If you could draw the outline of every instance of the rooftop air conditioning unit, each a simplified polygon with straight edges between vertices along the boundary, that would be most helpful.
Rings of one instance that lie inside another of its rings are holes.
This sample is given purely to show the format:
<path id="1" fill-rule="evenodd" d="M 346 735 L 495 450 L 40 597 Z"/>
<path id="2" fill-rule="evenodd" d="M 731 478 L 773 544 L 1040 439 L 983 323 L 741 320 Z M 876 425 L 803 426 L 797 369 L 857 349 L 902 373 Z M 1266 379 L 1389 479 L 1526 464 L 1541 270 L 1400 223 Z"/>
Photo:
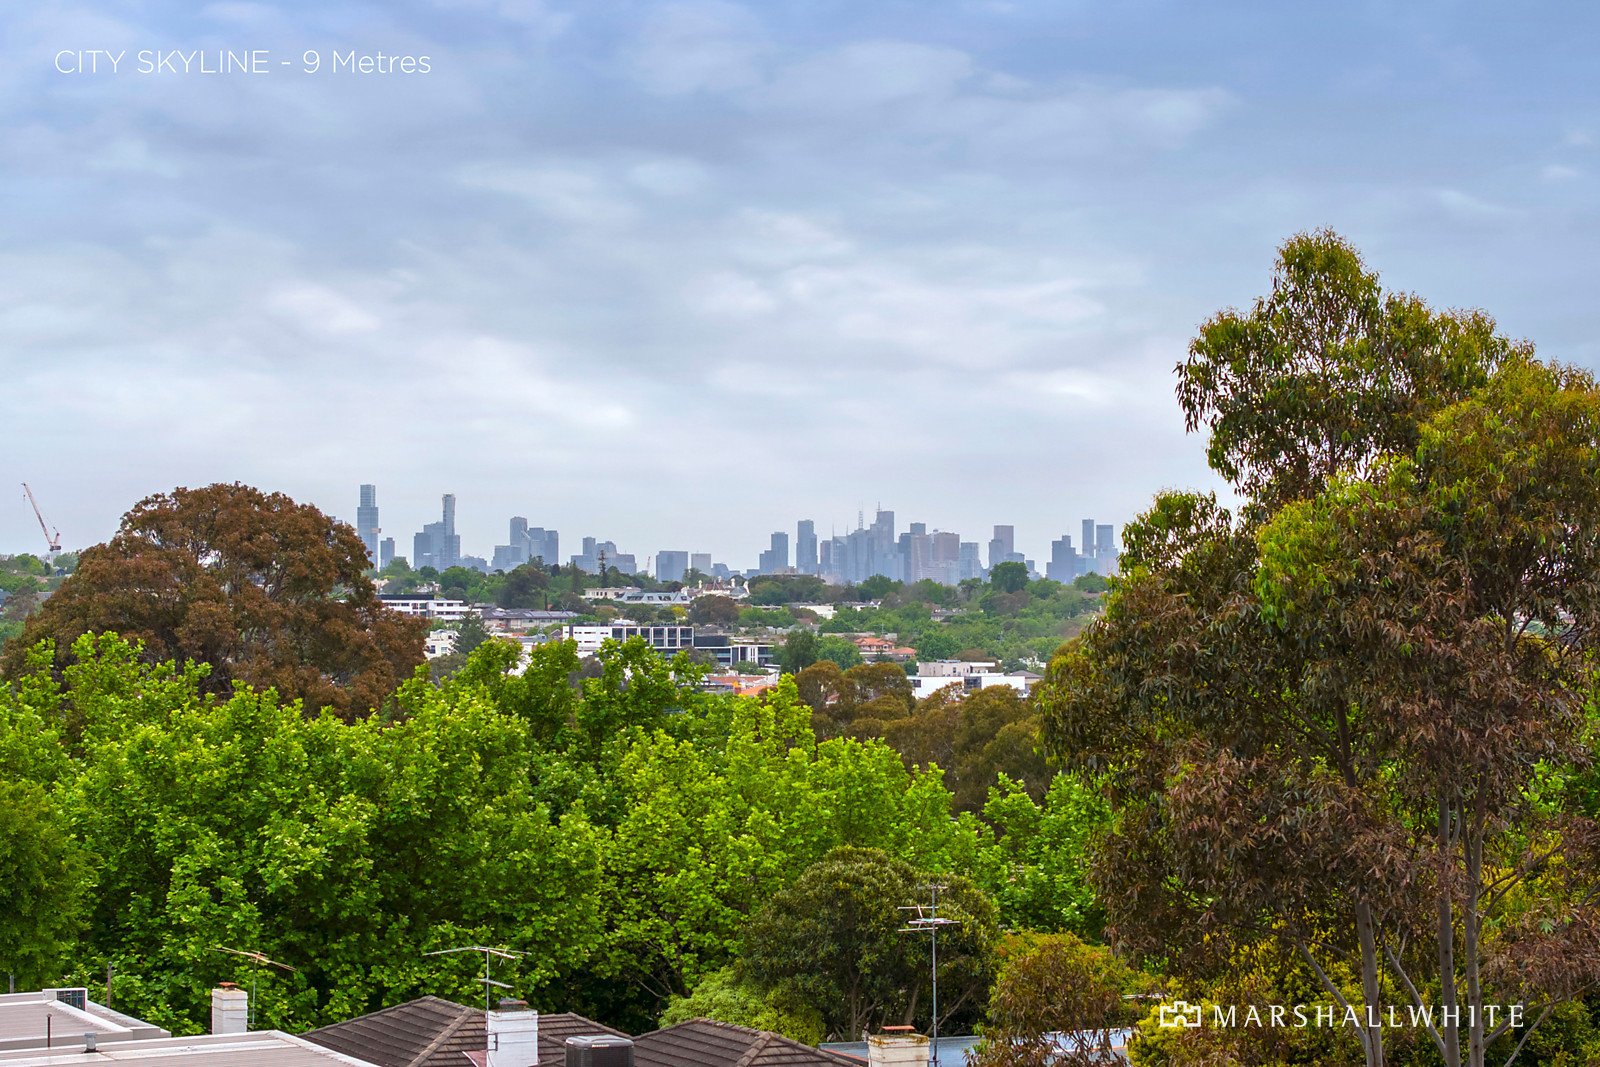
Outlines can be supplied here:
<path id="1" fill-rule="evenodd" d="M 633 1067 L 633 1042 L 628 1038 L 611 1035 L 588 1035 L 568 1038 L 565 1043 L 565 1067 Z"/>

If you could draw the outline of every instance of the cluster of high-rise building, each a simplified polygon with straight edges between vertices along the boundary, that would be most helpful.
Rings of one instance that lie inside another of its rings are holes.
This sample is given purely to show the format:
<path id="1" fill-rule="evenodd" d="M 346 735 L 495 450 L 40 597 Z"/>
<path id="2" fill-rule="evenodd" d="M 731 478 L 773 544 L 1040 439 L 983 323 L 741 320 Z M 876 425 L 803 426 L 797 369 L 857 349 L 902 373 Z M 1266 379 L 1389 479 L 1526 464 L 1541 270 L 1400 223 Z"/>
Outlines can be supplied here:
<path id="1" fill-rule="evenodd" d="M 926 523 L 912 521 L 904 532 L 896 532 L 895 512 L 879 509 L 870 525 L 860 516 L 855 531 L 818 540 L 814 520 L 801 520 L 796 528 L 794 561 L 791 566 L 788 556 L 789 536 L 783 531 L 772 533 L 769 548 L 760 554 L 757 574 L 787 573 L 816 574 L 834 583 L 858 583 L 876 575 L 907 582 L 929 580 L 952 585 L 969 578 L 981 578 L 1000 562 L 1021 562 L 1033 573 L 1035 564 L 1015 548 L 1015 531 L 1012 525 L 996 525 L 987 546 L 987 565 L 978 541 L 964 541 L 956 531 L 929 530 Z M 1091 547 L 1083 557 L 1073 551 L 1070 536 L 1055 542 L 1048 577 L 1066 581 L 1088 573 L 1115 574 L 1117 554 L 1112 527 L 1084 520 L 1085 543 Z"/>
<path id="2" fill-rule="evenodd" d="M 1047 564 L 1046 577 L 1060 581 L 1070 581 L 1076 577 L 1092 573 L 1107 576 L 1117 573 L 1118 559 L 1114 527 L 1109 524 L 1097 524 L 1091 519 L 1084 519 L 1081 526 L 1082 548 L 1075 548 L 1068 534 L 1051 543 L 1051 561 Z"/>
<path id="3" fill-rule="evenodd" d="M 861 515 L 854 531 L 819 539 L 814 520 L 799 520 L 794 533 L 792 561 L 790 535 L 784 531 L 774 532 L 750 574 L 815 574 L 834 584 L 859 583 L 877 575 L 908 583 L 926 580 L 953 585 L 970 578 L 981 578 L 1000 562 L 1021 562 L 1035 574 L 1034 562 L 1016 549 L 1014 526 L 997 524 L 987 545 L 987 563 L 980 543 L 915 522 L 897 533 L 895 512 L 879 509 L 869 526 Z M 506 571 L 535 560 L 551 567 L 562 564 L 558 531 L 530 525 L 524 516 L 511 516 L 507 544 L 495 546 L 491 560 L 463 554 L 455 525 L 456 497 L 444 494 L 440 521 L 426 524 L 413 538 L 412 568 L 467 566 L 486 572 Z M 1082 521 L 1081 547 L 1067 534 L 1053 542 L 1044 576 L 1066 582 L 1088 573 L 1116 574 L 1118 553 L 1113 525 Z M 653 557 L 653 574 L 659 581 L 681 581 L 692 572 L 721 580 L 738 573 L 725 564 L 714 562 L 710 553 L 665 549 Z M 569 557 L 567 564 L 595 575 L 613 569 L 624 575 L 641 573 L 637 555 L 622 552 L 614 541 L 583 537 L 582 551 Z M 396 558 L 394 537 L 381 539 L 375 485 L 361 485 L 356 525 L 358 534 L 376 566 L 385 567 Z"/>
<path id="4" fill-rule="evenodd" d="M 559 541 L 558 532 L 540 527 L 529 527 L 527 518 L 514 515 L 509 522 L 508 544 L 495 546 L 490 567 L 491 571 L 508 571 L 516 567 L 536 560 L 549 565 L 560 564 Z"/>

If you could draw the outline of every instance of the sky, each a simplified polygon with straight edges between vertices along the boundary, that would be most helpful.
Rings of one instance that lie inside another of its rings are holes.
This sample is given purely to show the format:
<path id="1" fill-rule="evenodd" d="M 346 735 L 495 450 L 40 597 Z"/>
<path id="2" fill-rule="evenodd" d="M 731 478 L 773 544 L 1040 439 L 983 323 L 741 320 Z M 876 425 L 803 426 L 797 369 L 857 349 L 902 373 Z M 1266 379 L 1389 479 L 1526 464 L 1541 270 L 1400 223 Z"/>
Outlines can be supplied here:
<path id="1" fill-rule="evenodd" d="M 1330 226 L 1353 242 L 1387 285 L 1446 307 L 1482 307 L 1547 357 L 1596 368 L 1600 87 L 1591 58 L 1600 16 L 1590 5 L 985 2 L 386 0 L 380 3 L 109 1 L 6 5 L 0 16 L 0 479 L 0 551 L 38 551 L 43 542 L 18 483 L 29 481 L 68 548 L 104 540 L 144 494 L 226 480 L 282 491 L 353 522 L 359 483 L 376 483 L 383 527 L 402 552 L 453 491 L 465 552 L 489 556 L 513 514 L 561 531 L 564 554 L 595 534 L 644 559 L 662 548 L 707 552 L 739 568 L 800 517 L 842 534 L 877 506 L 981 542 L 1002 522 L 1035 560 L 1083 518 L 1126 523 L 1162 488 L 1217 486 L 1175 403 L 1173 370 L 1202 321 L 1267 291 L 1276 247 L 1294 232 Z M 222 50 L 259 53 L 262 72 L 200 73 Z M 413 57 L 411 73 L 349 70 L 349 55 Z M 140 52 L 178 67 L 141 74 Z"/>

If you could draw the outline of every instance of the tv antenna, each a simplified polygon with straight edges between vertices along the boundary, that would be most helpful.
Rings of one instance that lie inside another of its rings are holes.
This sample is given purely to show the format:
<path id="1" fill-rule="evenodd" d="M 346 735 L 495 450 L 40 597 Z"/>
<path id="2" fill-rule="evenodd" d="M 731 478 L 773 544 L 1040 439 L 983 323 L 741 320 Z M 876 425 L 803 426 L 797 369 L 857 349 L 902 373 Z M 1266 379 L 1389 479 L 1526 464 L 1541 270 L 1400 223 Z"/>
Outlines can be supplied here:
<path id="1" fill-rule="evenodd" d="M 231 954 L 251 961 L 257 965 L 252 970 L 252 977 L 247 1012 L 247 1028 L 253 1029 L 257 1002 L 257 979 L 262 966 L 276 967 L 287 972 L 298 973 L 298 969 L 290 965 L 271 960 L 260 952 L 242 950 L 221 946 L 211 946 L 216 951 Z"/>
<path id="2" fill-rule="evenodd" d="M 485 987 L 485 1001 L 486 1011 L 492 1010 L 493 989 L 512 990 L 512 985 L 492 979 L 492 963 L 495 958 L 513 960 L 523 958 L 524 953 L 489 946 L 471 945 L 426 952 L 423 956 L 439 956 L 467 952 L 484 953 L 484 976 L 479 980 Z"/>
<path id="3" fill-rule="evenodd" d="M 898 932 L 906 933 L 929 934 L 931 943 L 932 1020 L 931 1033 L 931 1063 L 938 1064 L 939 1019 L 938 1008 L 938 935 L 941 928 L 960 925 L 959 921 L 938 915 L 939 893 L 949 888 L 947 884 L 933 883 L 920 887 L 930 892 L 930 903 L 899 907 L 899 911 L 915 913 Z"/>

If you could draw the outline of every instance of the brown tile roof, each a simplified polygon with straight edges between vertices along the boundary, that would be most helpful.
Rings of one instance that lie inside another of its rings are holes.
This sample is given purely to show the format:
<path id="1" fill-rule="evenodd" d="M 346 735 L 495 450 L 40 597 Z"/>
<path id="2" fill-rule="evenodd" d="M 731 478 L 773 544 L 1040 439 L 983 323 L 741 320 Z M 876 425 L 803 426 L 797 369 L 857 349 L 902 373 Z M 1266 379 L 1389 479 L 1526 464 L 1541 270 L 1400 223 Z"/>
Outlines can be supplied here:
<path id="1" fill-rule="evenodd" d="M 324 1047 L 373 1062 L 380 1067 L 467 1067 L 467 1054 L 486 1049 L 487 1039 L 484 1010 L 429 996 L 305 1033 L 302 1037 Z M 564 1063 L 564 1038 L 587 1034 L 608 1034 L 622 1036 L 621 1032 L 573 1013 L 540 1014 L 539 1027 L 540 1067 L 561 1067 Z"/>
<path id="2" fill-rule="evenodd" d="M 698 1018 L 635 1038 L 635 1067 L 844 1067 L 860 1067 L 860 1060 L 818 1049 L 776 1034 L 702 1018 Z"/>

